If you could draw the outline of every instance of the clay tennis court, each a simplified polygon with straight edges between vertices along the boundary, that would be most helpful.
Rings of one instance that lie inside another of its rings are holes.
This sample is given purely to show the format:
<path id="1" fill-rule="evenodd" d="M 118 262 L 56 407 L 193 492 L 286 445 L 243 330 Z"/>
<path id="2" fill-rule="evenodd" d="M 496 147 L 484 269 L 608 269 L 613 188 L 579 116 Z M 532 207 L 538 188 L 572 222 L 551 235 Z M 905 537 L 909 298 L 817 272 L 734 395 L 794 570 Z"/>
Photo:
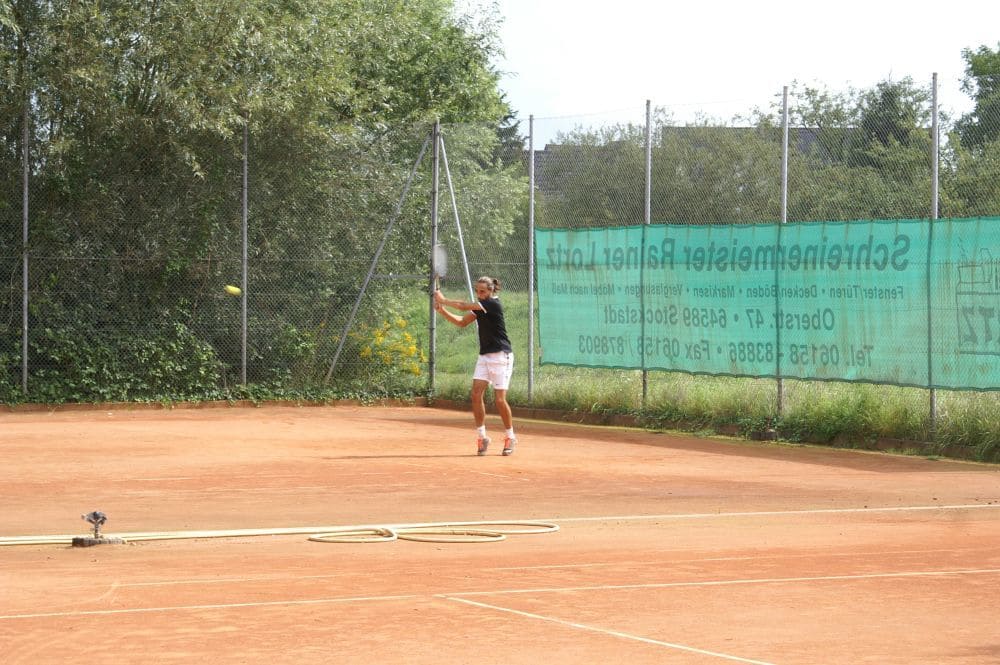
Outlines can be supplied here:
<path id="1" fill-rule="evenodd" d="M 1000 591 L 1000 472 L 992 466 L 841 450 L 694 438 L 632 430 L 519 420 L 517 454 L 500 457 L 499 422 L 490 416 L 494 443 L 487 457 L 476 457 L 469 414 L 444 408 L 339 406 L 10 412 L 0 413 L 0 537 L 88 533 L 80 514 L 99 509 L 108 515 L 105 534 L 488 521 L 534 521 L 558 524 L 558 531 L 509 535 L 502 541 L 474 543 L 413 542 L 322 543 L 301 534 L 155 540 L 91 547 L 43 544 L 0 547 L 0 641 L 3 663 L 124 662 L 161 663 L 546 663 L 781 663 L 1000 663 L 996 600 Z"/>

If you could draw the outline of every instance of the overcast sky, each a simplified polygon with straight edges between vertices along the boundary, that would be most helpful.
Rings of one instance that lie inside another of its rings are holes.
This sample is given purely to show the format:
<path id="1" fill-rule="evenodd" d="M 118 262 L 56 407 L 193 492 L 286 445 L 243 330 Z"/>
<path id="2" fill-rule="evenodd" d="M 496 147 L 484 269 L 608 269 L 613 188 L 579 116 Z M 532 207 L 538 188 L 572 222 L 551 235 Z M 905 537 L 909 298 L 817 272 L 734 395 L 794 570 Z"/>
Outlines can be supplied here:
<path id="1" fill-rule="evenodd" d="M 838 91 L 870 88 L 882 80 L 909 77 L 929 87 L 933 73 L 938 72 L 940 104 L 945 111 L 964 113 L 972 106 L 959 87 L 964 71 L 963 48 L 1000 47 L 1000 0 L 959 0 L 930 4 L 889 0 L 841 0 L 824 4 L 787 0 L 730 1 L 694 0 L 470 0 L 496 4 L 504 20 L 500 34 L 506 58 L 495 63 L 504 74 L 501 85 L 527 133 L 527 116 L 535 115 L 536 148 L 553 138 L 555 131 L 619 121 L 643 122 L 645 101 L 668 108 L 679 122 L 691 121 L 698 114 L 728 120 L 779 99 L 783 87 L 797 81 Z"/>

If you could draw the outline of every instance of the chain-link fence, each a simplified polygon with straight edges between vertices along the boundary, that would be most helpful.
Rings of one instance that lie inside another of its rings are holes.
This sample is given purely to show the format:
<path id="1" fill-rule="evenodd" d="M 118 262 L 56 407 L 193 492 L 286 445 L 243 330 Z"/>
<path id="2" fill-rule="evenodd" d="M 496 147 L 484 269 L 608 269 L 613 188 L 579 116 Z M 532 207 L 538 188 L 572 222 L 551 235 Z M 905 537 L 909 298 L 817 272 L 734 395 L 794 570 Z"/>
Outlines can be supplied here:
<path id="1" fill-rule="evenodd" d="M 0 369 L 0 399 L 11 401 L 152 399 L 225 396 L 242 383 L 271 390 L 366 387 L 390 393 L 424 387 L 432 345 L 425 304 L 409 305 L 429 290 L 434 162 L 430 126 L 390 129 L 381 134 L 320 134 L 275 118 L 255 118 L 244 136 L 159 136 L 140 126 L 71 143 L 49 143 L 44 130 L 33 126 L 28 179 L 28 244 L 21 247 L 23 163 L 17 138 L 7 138 L 0 153 L 3 195 L 0 211 Z M 850 108 L 818 109 L 807 92 L 790 97 L 787 162 L 783 161 L 784 128 L 780 107 L 736 123 L 676 123 L 665 110 L 652 108 L 647 123 L 639 107 L 634 122 L 591 126 L 588 118 L 529 154 L 526 125 L 444 125 L 437 169 L 437 236 L 449 251 L 448 289 L 464 288 L 465 276 L 495 275 L 509 292 L 527 294 L 531 281 L 531 220 L 539 229 L 651 224 L 728 224 L 930 217 L 936 194 L 940 216 L 1000 215 L 1000 121 L 984 117 L 979 124 L 942 122 L 938 179 L 933 157 L 931 88 L 877 89 Z M 241 298 L 225 294 L 225 284 L 247 287 Z M 547 135 L 549 120 L 535 119 L 534 134 Z M 22 357 L 22 318 L 26 313 L 28 354 Z M 527 360 L 527 340 L 517 340 L 519 357 Z M 534 208 L 528 174 L 533 170 Z"/>
<path id="2" fill-rule="evenodd" d="M 1000 114 L 969 114 L 956 123 L 934 113 L 934 89 L 905 82 L 881 85 L 852 100 L 826 101 L 807 89 L 787 98 L 787 153 L 783 105 L 733 124 L 699 122 L 680 126 L 663 110 L 653 109 L 647 120 L 588 129 L 582 117 L 576 130 L 565 132 L 536 155 L 537 205 L 534 218 L 539 228 L 615 227 L 642 224 L 734 224 L 792 222 L 847 222 L 871 220 L 922 219 L 941 217 L 995 216 L 1000 214 L 995 165 Z M 979 270 L 983 281 L 997 272 L 992 256 L 999 229 L 967 240 L 967 250 L 978 255 L 932 266 L 937 273 L 957 272 L 963 259 L 966 271 Z M 944 347 L 959 349 L 963 329 L 939 324 L 956 318 L 954 298 L 946 302 L 920 303 L 921 310 L 931 306 L 938 330 L 934 353 Z M 975 329 L 980 346 L 1000 327 L 1000 319 L 994 320 L 1000 289 L 993 284 L 988 293 L 976 293 L 974 315 L 983 319 Z M 911 350 L 915 359 L 930 353 L 931 341 Z M 806 383 L 794 382 L 790 390 L 809 389 Z M 559 126 L 573 125 L 572 119 L 558 118 Z M 644 212 L 643 185 L 650 187 Z"/>
<path id="3" fill-rule="evenodd" d="M 327 386 L 335 348 L 347 348 L 333 384 L 375 386 L 387 392 L 406 389 L 423 373 L 426 356 L 406 331 L 381 356 L 361 355 L 385 322 L 399 320 L 385 304 L 399 274 L 413 280 L 427 269 L 427 174 L 412 170 L 427 128 L 401 130 L 380 138 L 302 136 L 298 128 L 263 123 L 244 137 L 197 137 L 178 146 L 167 136 L 110 136 L 80 150 L 66 152 L 51 144 L 35 144 L 28 183 L 27 272 L 23 271 L 21 206 L 2 207 L 0 266 L 4 273 L 1 399 L 20 400 L 22 389 L 34 401 L 166 399 L 225 396 L 244 383 L 275 391 Z M 4 164 L 5 203 L 20 202 L 20 160 L 7 155 Z M 374 253 L 384 239 L 378 275 L 364 284 Z M 22 302 L 26 302 L 28 356 L 22 357 Z M 224 285 L 244 286 L 242 298 L 227 294 Z M 413 183 L 413 194 L 402 200 L 403 184 Z"/>

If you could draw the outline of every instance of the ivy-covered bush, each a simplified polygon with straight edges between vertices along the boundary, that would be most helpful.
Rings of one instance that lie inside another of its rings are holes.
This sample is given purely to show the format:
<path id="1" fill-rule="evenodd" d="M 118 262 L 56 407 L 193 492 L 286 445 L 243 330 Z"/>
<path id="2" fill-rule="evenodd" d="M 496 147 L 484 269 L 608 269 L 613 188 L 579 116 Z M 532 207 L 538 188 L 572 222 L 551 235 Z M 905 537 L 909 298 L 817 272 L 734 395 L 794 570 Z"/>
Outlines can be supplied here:
<path id="1" fill-rule="evenodd" d="M 105 337 L 98 330 L 86 325 L 48 327 L 35 332 L 30 345 L 32 371 L 29 378 L 29 399 L 36 402 L 168 401 L 219 397 L 223 394 L 221 366 L 211 346 L 195 337 L 184 324 L 176 322 L 164 327 L 135 331 L 133 335 Z"/>

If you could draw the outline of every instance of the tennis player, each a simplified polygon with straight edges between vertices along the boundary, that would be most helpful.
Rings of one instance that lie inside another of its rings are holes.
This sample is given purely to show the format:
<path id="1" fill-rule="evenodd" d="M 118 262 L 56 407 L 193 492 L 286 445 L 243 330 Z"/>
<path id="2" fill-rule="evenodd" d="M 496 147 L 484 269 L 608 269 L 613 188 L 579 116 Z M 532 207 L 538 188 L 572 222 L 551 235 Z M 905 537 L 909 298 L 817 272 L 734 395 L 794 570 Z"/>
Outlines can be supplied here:
<path id="1" fill-rule="evenodd" d="M 493 385 L 496 406 L 505 430 L 505 438 L 502 453 L 505 457 L 513 454 L 516 443 L 511 410 L 506 398 L 513 370 L 514 355 L 506 330 L 503 309 L 497 295 L 500 289 L 500 281 L 484 275 L 475 282 L 476 302 L 467 302 L 445 298 L 439 290 L 435 291 L 435 309 L 446 319 L 457 326 L 464 328 L 474 321 L 478 322 L 479 355 L 474 372 L 471 394 L 472 409 L 477 430 L 477 455 L 485 455 L 491 440 L 486 432 L 484 395 L 488 386 Z M 460 316 L 445 308 L 450 307 L 466 313 Z"/>

